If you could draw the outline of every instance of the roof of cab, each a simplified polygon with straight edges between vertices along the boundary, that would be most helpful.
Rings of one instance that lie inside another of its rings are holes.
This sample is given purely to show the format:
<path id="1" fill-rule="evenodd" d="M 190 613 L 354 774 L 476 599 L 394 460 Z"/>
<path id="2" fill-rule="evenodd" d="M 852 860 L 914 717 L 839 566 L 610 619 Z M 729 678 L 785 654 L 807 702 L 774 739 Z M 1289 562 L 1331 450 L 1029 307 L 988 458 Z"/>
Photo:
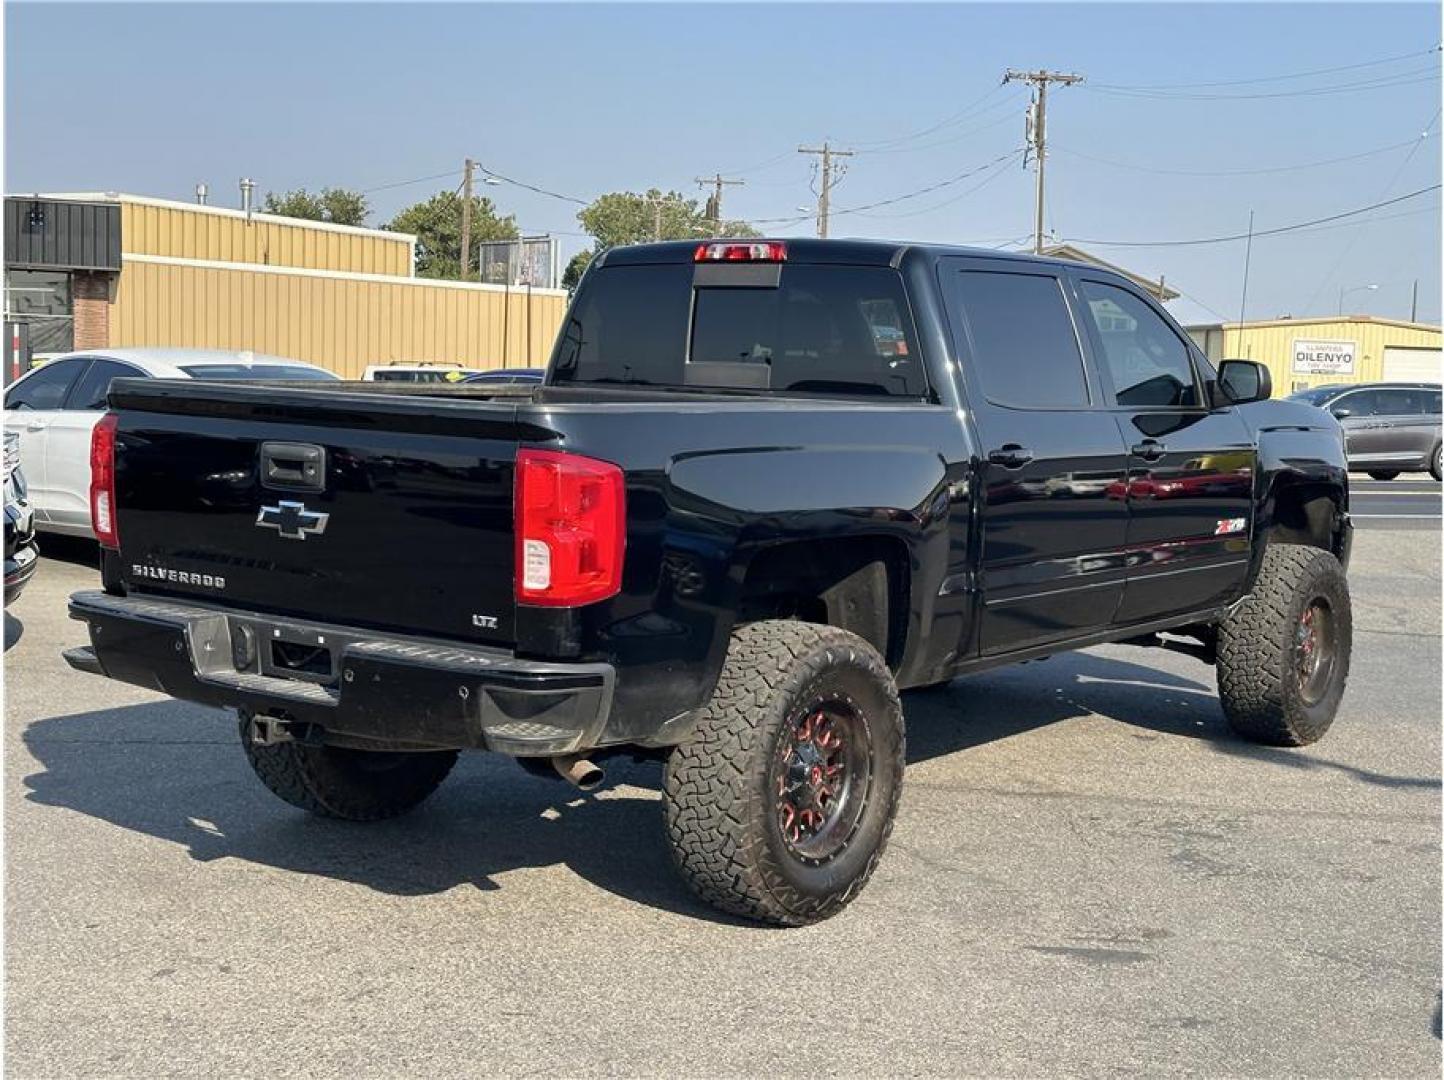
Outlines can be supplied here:
<path id="1" fill-rule="evenodd" d="M 810 264 L 896 266 L 907 252 L 918 252 L 931 257 L 955 256 L 1078 267 L 1077 261 L 1027 253 L 939 244 L 861 239 L 784 238 L 748 238 L 736 242 L 757 243 L 781 243 L 787 247 L 787 263 Z M 615 247 L 605 250 L 596 260 L 598 266 L 653 265 L 692 262 L 699 244 L 725 242 L 727 238 L 648 243 Z"/>

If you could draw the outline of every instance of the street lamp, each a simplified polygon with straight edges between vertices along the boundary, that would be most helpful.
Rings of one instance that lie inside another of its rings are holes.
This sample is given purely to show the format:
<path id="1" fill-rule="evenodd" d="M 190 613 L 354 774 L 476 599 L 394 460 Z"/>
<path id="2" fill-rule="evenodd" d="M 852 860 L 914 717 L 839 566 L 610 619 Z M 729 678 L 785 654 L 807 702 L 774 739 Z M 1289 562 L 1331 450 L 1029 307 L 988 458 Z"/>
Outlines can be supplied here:
<path id="1" fill-rule="evenodd" d="M 1346 296 L 1354 292 L 1363 291 L 1377 291 L 1380 287 L 1376 282 L 1347 288 L 1341 288 L 1339 298 L 1339 303 L 1338 314 L 1342 316 L 1344 309 L 1344 300 Z"/>

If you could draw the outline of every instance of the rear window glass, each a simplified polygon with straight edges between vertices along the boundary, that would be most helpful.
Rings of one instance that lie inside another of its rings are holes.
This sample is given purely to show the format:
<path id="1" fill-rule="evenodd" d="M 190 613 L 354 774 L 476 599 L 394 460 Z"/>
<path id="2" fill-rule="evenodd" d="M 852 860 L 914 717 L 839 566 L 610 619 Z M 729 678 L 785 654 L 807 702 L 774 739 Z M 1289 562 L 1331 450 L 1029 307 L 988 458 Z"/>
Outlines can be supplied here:
<path id="1" fill-rule="evenodd" d="M 334 380 L 339 377 L 328 371 L 312 367 L 300 366 L 258 364 L 254 365 L 241 365 L 209 364 L 203 365 L 181 366 L 181 370 L 193 378 L 205 380 Z"/>
<path id="2" fill-rule="evenodd" d="M 706 387 L 743 387 L 789 392 L 849 395 L 922 397 L 928 391 L 899 273 L 884 267 L 782 265 L 777 285 L 706 285 L 693 289 L 693 266 L 681 265 L 604 268 L 589 277 L 560 339 L 552 381 Z"/>

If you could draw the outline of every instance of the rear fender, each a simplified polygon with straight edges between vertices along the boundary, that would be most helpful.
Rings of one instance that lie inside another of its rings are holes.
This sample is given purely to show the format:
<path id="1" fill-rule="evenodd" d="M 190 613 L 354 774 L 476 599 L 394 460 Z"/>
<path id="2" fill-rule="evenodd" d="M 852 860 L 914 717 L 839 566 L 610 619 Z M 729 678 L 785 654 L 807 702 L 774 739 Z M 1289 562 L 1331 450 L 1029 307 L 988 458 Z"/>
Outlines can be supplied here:
<path id="1" fill-rule="evenodd" d="M 942 457 L 915 447 L 826 446 L 765 448 L 698 453 L 678 457 L 667 472 L 665 500 L 667 506 L 655 616 L 667 617 L 708 643 L 699 664 L 688 666 L 684 709 L 695 709 L 709 698 L 719 676 L 751 569 L 761 557 L 784 546 L 808 548 L 869 539 L 906 551 L 908 619 L 897 661 L 900 682 L 917 655 L 917 643 L 925 640 L 935 598 L 946 571 L 948 552 L 948 486 Z M 653 734 L 640 730 L 616 741 L 679 742 L 690 734 L 691 716 L 678 715 Z M 624 734 L 609 730 L 609 740 Z"/>

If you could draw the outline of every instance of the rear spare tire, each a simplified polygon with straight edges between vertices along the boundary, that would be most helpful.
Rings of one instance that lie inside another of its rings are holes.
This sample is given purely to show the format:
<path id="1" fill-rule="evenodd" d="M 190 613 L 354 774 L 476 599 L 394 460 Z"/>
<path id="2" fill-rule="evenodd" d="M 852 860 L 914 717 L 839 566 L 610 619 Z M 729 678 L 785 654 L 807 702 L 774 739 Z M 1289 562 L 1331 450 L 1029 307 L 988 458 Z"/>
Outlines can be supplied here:
<path id="1" fill-rule="evenodd" d="M 782 925 L 802 925 L 835 915 L 857 895 L 874 871 L 894 822 L 904 767 L 904 721 L 895 684 L 881 656 L 860 637 L 835 628 L 789 621 L 765 621 L 744 626 L 733 633 L 722 674 L 691 741 L 672 750 L 664 771 L 665 818 L 675 862 L 690 887 L 704 900 L 727 912 Z"/>
<path id="2" fill-rule="evenodd" d="M 1271 745 L 1298 746 L 1315 742 L 1323 736 L 1335 718 L 1348 675 L 1353 621 L 1347 581 L 1338 560 L 1327 551 L 1302 545 L 1272 544 L 1265 550 L 1262 566 L 1253 590 L 1219 626 L 1217 676 L 1223 710 L 1233 730 L 1247 739 Z"/>
<path id="3" fill-rule="evenodd" d="M 262 745 L 253 741 L 251 715 L 242 709 L 239 718 L 241 740 L 247 759 L 258 777 L 270 791 L 289 804 L 320 816 L 355 821 L 374 821 L 394 817 L 411 810 L 433 793 L 453 768 L 459 752 L 452 750 L 407 752 L 373 751 L 290 742 Z"/>

